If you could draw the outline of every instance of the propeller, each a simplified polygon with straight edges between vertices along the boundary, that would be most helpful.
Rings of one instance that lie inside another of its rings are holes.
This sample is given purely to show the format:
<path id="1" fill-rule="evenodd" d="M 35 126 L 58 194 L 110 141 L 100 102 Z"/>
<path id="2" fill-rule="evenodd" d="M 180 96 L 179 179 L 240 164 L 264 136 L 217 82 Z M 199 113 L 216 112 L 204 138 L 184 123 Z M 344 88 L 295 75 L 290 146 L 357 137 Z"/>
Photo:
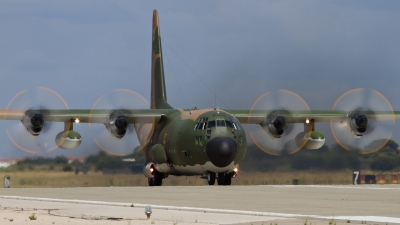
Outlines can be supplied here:
<path id="1" fill-rule="evenodd" d="M 254 132 L 250 132 L 250 136 L 257 147 L 268 154 L 277 156 L 281 155 L 282 151 L 286 151 L 290 154 L 294 154 L 302 148 L 306 144 L 307 140 L 301 143 L 296 143 L 295 139 L 298 134 L 305 131 L 305 126 L 300 123 L 288 123 L 293 111 L 297 110 L 304 111 L 311 111 L 306 101 L 297 94 L 291 91 L 281 89 L 275 92 L 268 92 L 260 96 L 253 104 L 250 111 L 250 116 L 257 111 L 266 113 L 267 116 L 261 126 Z"/>
<path id="2" fill-rule="evenodd" d="M 153 129 L 153 124 L 141 124 L 137 123 L 133 124 L 128 124 L 127 118 L 125 118 L 122 114 L 131 112 L 136 109 L 148 109 L 150 105 L 148 101 L 141 95 L 133 90 L 125 89 L 115 89 L 115 90 L 98 98 L 91 109 L 91 114 L 89 118 L 89 128 L 97 131 L 93 132 L 98 134 L 93 139 L 96 145 L 102 150 L 109 154 L 117 156 L 124 156 L 132 153 L 135 146 L 140 146 L 140 151 L 149 142 Z M 105 124 L 107 129 L 104 129 L 104 125 L 91 123 L 91 118 L 94 116 L 95 110 L 107 109 L 112 110 L 110 114 L 109 118 Z"/>
<path id="3" fill-rule="evenodd" d="M 387 144 L 392 136 L 395 122 L 395 115 L 391 104 L 385 96 L 376 90 L 369 90 L 362 88 L 357 88 L 348 91 L 338 98 L 334 104 L 332 109 L 347 112 L 347 119 L 340 121 L 335 121 L 331 120 L 330 125 L 332 133 L 337 143 L 343 148 L 349 151 L 352 149 L 358 149 L 361 154 L 369 154 L 377 151 Z"/>
<path id="4" fill-rule="evenodd" d="M 6 111 L 16 110 L 20 110 L 25 113 L 24 119 L 20 122 L 12 126 L 6 130 L 8 137 L 15 146 L 21 150 L 30 154 L 39 154 L 51 152 L 58 148 L 54 141 L 54 137 L 50 135 L 45 135 L 48 133 L 54 133 L 58 132 L 64 128 L 64 124 L 44 121 L 43 117 L 37 110 L 45 111 L 49 109 L 69 109 L 68 105 L 62 96 L 55 91 L 46 87 L 40 86 L 34 89 L 25 89 L 17 93 L 10 101 L 7 106 Z"/>

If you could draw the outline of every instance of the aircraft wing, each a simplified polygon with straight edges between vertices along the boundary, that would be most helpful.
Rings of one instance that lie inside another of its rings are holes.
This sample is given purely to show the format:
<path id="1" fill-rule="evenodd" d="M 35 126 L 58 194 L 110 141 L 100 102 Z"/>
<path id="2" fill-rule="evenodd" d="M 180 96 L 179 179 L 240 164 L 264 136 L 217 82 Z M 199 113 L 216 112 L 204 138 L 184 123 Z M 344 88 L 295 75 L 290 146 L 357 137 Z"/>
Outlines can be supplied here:
<path id="1" fill-rule="evenodd" d="M 237 118 L 240 123 L 247 124 L 260 124 L 264 122 L 267 116 L 268 116 L 273 112 L 285 117 L 287 123 L 303 123 L 307 120 L 314 120 L 314 122 L 338 122 L 346 120 L 351 112 L 330 110 L 296 111 L 279 111 L 255 110 L 223 110 L 233 115 Z M 399 120 L 400 118 L 400 111 L 377 111 L 372 114 L 369 112 L 363 112 L 367 115 L 372 115 L 368 118 L 371 120 L 378 120 L 382 121 Z"/>
<path id="2" fill-rule="evenodd" d="M 40 110 L 31 110 L 42 115 L 45 122 L 67 122 L 71 120 L 79 119 L 79 123 L 96 123 L 103 124 L 107 122 L 107 120 L 112 112 L 117 111 L 121 112 L 121 114 L 125 116 L 129 124 L 130 123 L 147 123 L 158 122 L 163 115 L 171 113 L 175 109 L 150 109 L 128 110 L 95 109 L 95 110 L 86 109 L 56 110 L 38 109 Z M 23 120 L 26 110 L 0 110 L 0 120 Z"/>

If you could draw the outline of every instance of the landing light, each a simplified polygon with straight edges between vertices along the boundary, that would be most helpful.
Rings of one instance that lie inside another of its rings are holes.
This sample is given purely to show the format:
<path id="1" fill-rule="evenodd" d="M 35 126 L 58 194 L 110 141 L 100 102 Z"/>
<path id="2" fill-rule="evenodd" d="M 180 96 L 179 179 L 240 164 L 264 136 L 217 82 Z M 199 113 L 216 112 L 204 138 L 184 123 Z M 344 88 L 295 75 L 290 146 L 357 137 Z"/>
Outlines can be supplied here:
<path id="1" fill-rule="evenodd" d="M 235 168 L 233 169 L 234 173 L 232 174 L 232 178 L 234 178 L 238 176 L 238 168 Z"/>
<path id="2" fill-rule="evenodd" d="M 81 122 L 80 121 L 79 118 L 76 118 L 75 120 L 75 124 L 76 122 L 77 124 Z"/>
<path id="3" fill-rule="evenodd" d="M 310 123 L 309 119 L 306 119 L 306 123 L 309 124 Z"/>
<path id="4" fill-rule="evenodd" d="M 151 174 L 154 170 L 153 168 L 150 168 L 150 169 Z"/>

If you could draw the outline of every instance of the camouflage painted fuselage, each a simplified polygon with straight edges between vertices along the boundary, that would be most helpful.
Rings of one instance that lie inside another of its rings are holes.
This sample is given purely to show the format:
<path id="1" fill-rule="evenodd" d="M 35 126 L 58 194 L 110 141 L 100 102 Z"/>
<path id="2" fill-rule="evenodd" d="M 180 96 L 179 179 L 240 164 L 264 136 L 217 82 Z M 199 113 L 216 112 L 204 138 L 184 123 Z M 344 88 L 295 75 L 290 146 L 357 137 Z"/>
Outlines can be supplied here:
<path id="1" fill-rule="evenodd" d="M 157 144 L 161 144 L 165 151 L 167 159 L 163 162 L 155 163 L 156 168 L 159 172 L 176 175 L 201 175 L 208 171 L 213 172 L 230 172 L 242 162 L 245 156 L 247 148 L 245 132 L 234 116 L 224 111 L 213 109 L 205 109 L 201 110 L 187 111 L 179 110 L 172 114 L 163 117 L 156 127 L 146 151 L 147 157 L 147 163 L 157 161 L 156 157 L 151 149 Z M 214 150 L 210 148 L 209 142 L 217 138 L 230 138 L 235 143 L 236 147 L 234 154 L 230 157 L 226 158 L 221 167 L 214 164 L 211 159 Z"/>

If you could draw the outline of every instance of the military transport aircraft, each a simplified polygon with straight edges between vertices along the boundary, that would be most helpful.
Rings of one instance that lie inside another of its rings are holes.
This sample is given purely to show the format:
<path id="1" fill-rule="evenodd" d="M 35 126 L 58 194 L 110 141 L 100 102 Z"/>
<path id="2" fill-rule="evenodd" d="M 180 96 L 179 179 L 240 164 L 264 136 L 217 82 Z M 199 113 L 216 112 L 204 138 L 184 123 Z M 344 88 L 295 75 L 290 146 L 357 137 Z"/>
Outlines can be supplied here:
<path id="1" fill-rule="evenodd" d="M 301 149 L 319 149 L 325 142 L 325 137 L 319 132 L 315 131 L 315 122 L 329 122 L 336 141 L 347 150 L 357 147 L 368 134 L 376 133 L 381 134 L 374 146 L 363 144 L 364 153 L 374 152 L 386 144 L 392 134 L 389 128 L 399 117 L 399 113 L 394 112 L 389 102 L 383 95 L 376 91 L 367 92 L 361 88 L 351 90 L 342 95 L 335 103 L 332 110 L 322 111 L 311 111 L 306 102 L 299 95 L 287 90 L 279 90 L 280 98 L 275 99 L 272 93 L 263 94 L 253 105 L 250 110 L 224 110 L 217 108 L 185 110 L 172 108 L 167 102 L 158 14 L 155 9 L 153 13 L 152 34 L 151 95 L 150 109 L 117 108 L 113 109 L 56 109 L 30 108 L 26 110 L 10 108 L 12 100 L 6 109 L 0 111 L 0 118 L 6 120 L 19 120 L 32 136 L 39 136 L 46 125 L 52 122 L 64 122 L 64 129 L 56 137 L 56 148 L 69 149 L 77 148 L 82 140 L 81 135 L 73 129 L 73 123 L 104 124 L 109 133 L 116 139 L 122 139 L 129 128 L 133 125 L 146 160 L 143 170 L 150 186 L 160 186 L 163 179 L 171 175 L 198 175 L 207 180 L 209 185 L 214 185 L 216 179 L 219 185 L 231 185 L 231 179 L 238 175 L 239 166 L 244 159 L 247 148 L 246 134 L 241 124 L 258 124 L 265 131 L 263 135 L 250 133 L 250 137 L 257 146 L 269 154 L 278 155 L 280 149 L 287 148 L 291 154 Z M 304 107 L 293 111 L 291 100 L 287 99 L 294 99 Z M 350 95 L 354 95 L 356 99 L 350 99 L 351 106 L 342 102 Z M 16 146 L 23 149 L 8 132 L 10 138 Z M 101 149 L 106 150 L 102 145 L 96 142 Z M 277 143 L 276 145 L 267 147 L 269 143 Z M 290 101 L 286 106 L 280 102 Z M 371 97 L 363 97 L 365 92 Z"/>

